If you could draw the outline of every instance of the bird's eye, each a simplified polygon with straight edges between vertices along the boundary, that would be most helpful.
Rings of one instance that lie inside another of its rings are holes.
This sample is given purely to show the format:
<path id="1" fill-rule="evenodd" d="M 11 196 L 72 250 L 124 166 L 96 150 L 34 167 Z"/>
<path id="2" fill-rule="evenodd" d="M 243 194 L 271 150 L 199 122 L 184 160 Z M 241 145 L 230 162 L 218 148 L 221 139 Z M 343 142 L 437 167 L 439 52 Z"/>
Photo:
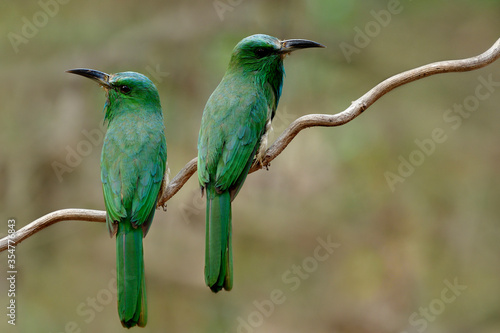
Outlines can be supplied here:
<path id="1" fill-rule="evenodd" d="M 270 52 L 269 49 L 262 48 L 258 48 L 255 50 L 255 54 L 258 58 L 262 58 L 268 55 L 269 55 Z"/>
<path id="2" fill-rule="evenodd" d="M 123 85 L 119 87 L 120 92 L 124 94 L 126 94 L 130 93 L 131 90 L 130 87 L 126 86 L 127 85 Z"/>

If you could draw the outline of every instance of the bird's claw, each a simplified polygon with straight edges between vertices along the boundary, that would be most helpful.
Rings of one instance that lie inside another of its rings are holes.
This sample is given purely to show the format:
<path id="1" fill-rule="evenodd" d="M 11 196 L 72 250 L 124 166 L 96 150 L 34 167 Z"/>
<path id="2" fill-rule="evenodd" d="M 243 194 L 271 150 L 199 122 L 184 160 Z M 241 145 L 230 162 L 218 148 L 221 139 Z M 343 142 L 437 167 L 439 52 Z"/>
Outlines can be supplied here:
<path id="1" fill-rule="evenodd" d="M 257 165 L 259 169 L 263 169 L 264 167 L 268 172 L 270 164 L 271 163 L 265 163 L 264 160 L 264 156 L 259 154 L 256 158 L 254 163 L 255 163 L 256 167 Z"/>

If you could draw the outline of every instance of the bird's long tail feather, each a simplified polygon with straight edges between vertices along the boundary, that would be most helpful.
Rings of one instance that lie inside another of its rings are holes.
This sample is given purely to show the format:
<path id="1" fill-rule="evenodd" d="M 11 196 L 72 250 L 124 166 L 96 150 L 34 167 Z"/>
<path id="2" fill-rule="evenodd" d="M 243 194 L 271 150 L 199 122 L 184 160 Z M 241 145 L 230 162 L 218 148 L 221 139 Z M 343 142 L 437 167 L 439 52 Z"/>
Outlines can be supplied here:
<path id="1" fill-rule="evenodd" d="M 231 197 L 228 191 L 221 193 L 216 193 L 213 188 L 207 188 L 206 237 L 205 276 L 205 282 L 213 292 L 218 292 L 223 288 L 228 291 L 232 289 L 233 279 L 232 256 L 231 231 Z"/>
<path id="2" fill-rule="evenodd" d="M 121 221 L 118 225 L 118 229 L 116 237 L 117 264 L 118 310 L 119 316 L 123 326 L 129 328 L 137 325 L 141 327 L 145 326 L 147 322 L 147 306 L 143 254 L 143 231 L 140 227 L 134 229 L 129 221 Z"/>

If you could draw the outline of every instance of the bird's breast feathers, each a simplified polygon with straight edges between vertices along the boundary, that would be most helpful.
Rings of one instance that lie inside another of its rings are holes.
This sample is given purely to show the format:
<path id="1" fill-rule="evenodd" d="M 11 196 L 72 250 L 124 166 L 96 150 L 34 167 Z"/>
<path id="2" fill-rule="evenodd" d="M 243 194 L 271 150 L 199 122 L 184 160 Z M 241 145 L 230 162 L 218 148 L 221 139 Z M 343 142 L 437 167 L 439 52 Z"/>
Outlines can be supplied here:
<path id="1" fill-rule="evenodd" d="M 124 215 L 140 213 L 139 220 L 143 220 L 153 206 L 161 184 L 165 168 L 166 152 L 166 147 L 163 130 L 154 130 L 149 126 L 138 125 L 134 128 L 111 126 L 106 134 L 101 157 L 101 177 L 108 213 L 116 213 L 113 220 Z"/>

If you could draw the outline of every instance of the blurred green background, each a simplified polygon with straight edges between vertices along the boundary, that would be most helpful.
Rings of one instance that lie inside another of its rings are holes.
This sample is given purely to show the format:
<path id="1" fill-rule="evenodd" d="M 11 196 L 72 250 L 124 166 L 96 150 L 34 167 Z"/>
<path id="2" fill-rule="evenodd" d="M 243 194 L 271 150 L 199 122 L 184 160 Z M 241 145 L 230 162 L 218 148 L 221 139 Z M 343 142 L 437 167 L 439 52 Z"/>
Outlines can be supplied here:
<path id="1" fill-rule="evenodd" d="M 150 320 L 143 332 L 336 332 L 500 332 L 500 179 L 498 172 L 500 165 L 500 90 L 497 84 L 481 101 L 474 97 L 482 78 L 500 82 L 500 61 L 474 72 L 439 75 L 391 91 L 352 123 L 336 128 L 313 128 L 299 134 L 268 170 L 251 174 L 233 205 L 234 290 L 214 295 L 204 284 L 204 204 L 194 176 L 168 204 L 168 212 L 159 211 L 144 243 Z M 172 177 L 196 154 L 196 143 L 204 104 L 223 76 L 233 46 L 245 36 L 261 32 L 281 38 L 308 38 L 324 44 L 328 48 L 300 51 L 285 60 L 286 77 L 272 137 L 276 138 L 296 117 L 311 113 L 338 113 L 386 77 L 430 62 L 469 57 L 485 51 L 500 35 L 500 2 L 495 0 L 459 1 L 338 1 L 320 0 L 298 1 L 93 1 L 3 1 L 0 5 L 1 44 L 0 49 L 0 204 L 2 238 L 7 232 L 7 218 L 15 218 L 18 228 L 49 212 L 65 208 L 104 209 L 100 179 L 100 158 L 104 94 L 93 82 L 64 73 L 68 68 L 87 67 L 111 73 L 130 70 L 147 74 L 158 86 L 165 115 L 168 161 Z M 68 221 L 51 226 L 17 246 L 17 326 L 8 325 L 5 313 L 0 321 L 1 332 L 125 332 L 118 320 L 114 290 L 115 242 L 109 238 L 104 224 Z M 412 159 L 418 165 L 390 189 L 385 173 L 398 173 L 402 161 Z M 441 129 L 447 139 L 432 146 L 428 141 L 435 129 Z M 2 314 L 8 301 L 6 279 L 0 279 Z M 464 104 L 474 110 L 464 118 L 452 110 Z M 320 240 L 339 244 L 331 254 L 322 249 Z M 429 155 L 420 152 L 415 140 L 428 143 Z M 6 273 L 7 253 L 0 253 L 0 266 Z M 347 58 L 340 45 L 358 48 Z M 53 165 L 66 166 L 66 172 L 57 174 Z M 368 28 L 366 39 L 356 35 Z"/>

